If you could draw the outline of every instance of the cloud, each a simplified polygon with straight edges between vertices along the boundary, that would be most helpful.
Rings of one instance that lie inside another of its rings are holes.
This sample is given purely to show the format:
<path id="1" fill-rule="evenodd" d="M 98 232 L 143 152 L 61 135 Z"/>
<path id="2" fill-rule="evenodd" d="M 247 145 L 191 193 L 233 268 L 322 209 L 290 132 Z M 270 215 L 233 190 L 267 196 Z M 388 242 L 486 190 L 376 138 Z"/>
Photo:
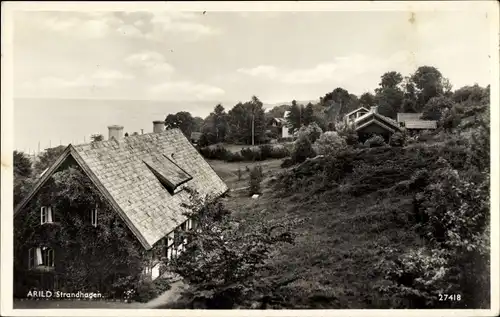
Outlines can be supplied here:
<path id="1" fill-rule="evenodd" d="M 165 57 L 161 54 L 157 52 L 153 51 L 143 51 L 130 55 L 124 59 L 125 63 L 131 67 L 143 69 L 151 74 L 165 74 L 170 75 L 175 71 L 174 67 L 165 61 Z"/>
<path id="2" fill-rule="evenodd" d="M 221 31 L 197 21 L 202 13 L 176 11 L 146 12 L 49 12 L 24 12 L 18 16 L 21 16 L 20 24 L 24 24 L 28 23 L 33 27 L 68 36 L 86 39 L 99 38 L 105 38 L 114 35 L 135 38 L 142 38 L 157 41 L 164 41 L 166 34 L 174 34 L 179 35 L 181 39 L 188 40 L 195 40 L 201 37 L 220 33 Z"/>
<path id="3" fill-rule="evenodd" d="M 292 69 L 280 68 L 270 65 L 261 65 L 251 68 L 243 68 L 237 69 L 237 72 L 249 76 L 263 78 L 287 84 L 316 84 L 329 81 L 343 81 L 366 73 L 381 72 L 380 74 L 392 70 L 391 68 L 398 67 L 410 61 L 412 55 L 408 52 L 398 52 L 387 58 L 376 57 L 360 54 L 336 58 L 332 61 L 317 64 L 309 68 Z"/>
<path id="4" fill-rule="evenodd" d="M 50 90 L 55 89 L 78 88 L 94 87 L 99 88 L 110 87 L 116 85 L 119 81 L 130 80 L 134 78 L 133 76 L 114 70 L 104 69 L 102 70 L 98 70 L 91 74 L 83 74 L 73 78 L 64 78 L 49 76 L 41 78 L 35 81 L 23 83 L 23 88 L 28 89 L 45 89 Z"/>
<path id="5" fill-rule="evenodd" d="M 175 82 L 167 82 L 156 85 L 149 88 L 149 92 L 156 97 L 166 100 L 191 100 L 195 99 L 202 100 L 208 100 L 219 97 L 225 94 L 225 91 L 221 88 L 205 84 L 190 82 L 192 81 L 179 81 Z"/>

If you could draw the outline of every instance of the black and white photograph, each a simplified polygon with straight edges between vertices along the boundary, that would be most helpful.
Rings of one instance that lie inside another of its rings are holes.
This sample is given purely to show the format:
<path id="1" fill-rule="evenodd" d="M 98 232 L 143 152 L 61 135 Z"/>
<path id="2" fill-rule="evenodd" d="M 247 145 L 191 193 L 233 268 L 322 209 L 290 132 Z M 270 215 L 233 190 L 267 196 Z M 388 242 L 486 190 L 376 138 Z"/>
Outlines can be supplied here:
<path id="1" fill-rule="evenodd" d="M 248 310 L 257 316 L 272 311 L 321 315 L 342 313 L 397 315 L 405 314 L 498 316 L 499 137 L 498 56 L 499 5 L 496 1 L 400 2 L 357 1 L 347 2 L 169 2 L 7 2 L 2 2 L 2 184 L 1 235 L 2 315 L 22 316 L 59 314 L 140 316 L 219 310 Z"/>

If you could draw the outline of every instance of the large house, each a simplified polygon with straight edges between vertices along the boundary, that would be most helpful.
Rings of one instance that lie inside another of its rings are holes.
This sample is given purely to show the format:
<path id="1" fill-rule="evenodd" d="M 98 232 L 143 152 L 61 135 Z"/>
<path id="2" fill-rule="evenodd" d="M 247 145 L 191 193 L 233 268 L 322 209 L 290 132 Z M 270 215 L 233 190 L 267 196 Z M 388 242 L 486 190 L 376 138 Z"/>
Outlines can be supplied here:
<path id="1" fill-rule="evenodd" d="M 378 113 L 378 106 L 374 106 L 369 110 L 363 107 L 362 107 L 351 112 L 344 116 L 344 122 L 353 126 L 358 135 L 360 141 L 363 142 L 375 134 L 380 135 L 388 142 L 391 136 L 396 132 L 402 132 L 404 128 L 400 126 L 398 122 L 388 117 L 382 115 Z"/>
<path id="2" fill-rule="evenodd" d="M 180 229 L 192 229 L 196 224 L 185 216 L 193 190 L 203 197 L 217 198 L 227 192 L 228 187 L 203 158 L 179 129 L 165 130 L 164 121 L 154 121 L 153 133 L 123 137 L 123 126 L 109 126 L 109 140 L 68 146 L 58 159 L 44 172 L 32 189 L 14 209 L 14 230 L 26 232 L 23 236 L 15 238 L 15 277 L 25 289 L 42 289 L 65 288 L 57 274 L 76 274 L 68 270 L 67 264 L 76 259 L 81 250 L 72 250 L 71 244 L 55 246 L 53 238 L 65 230 L 63 219 L 65 215 L 76 213 L 78 208 L 71 204 L 62 206 L 54 201 L 51 183 L 58 173 L 71 167 L 80 169 L 102 199 L 99 205 L 82 207 L 88 215 L 77 226 L 85 226 L 89 236 L 98 230 L 114 230 L 106 220 L 110 213 L 128 233 L 127 241 L 137 246 L 133 254 L 146 254 L 148 259 L 142 268 L 142 275 L 154 279 L 159 276 L 161 263 L 173 259 L 187 241 L 178 241 Z M 115 251 L 112 246 L 104 250 L 94 250 L 103 254 Z M 109 247 L 114 243 L 124 243 L 125 241 L 109 241 Z M 35 234 L 40 235 L 36 240 L 28 240 Z M 64 232 L 70 237 L 76 233 Z"/>

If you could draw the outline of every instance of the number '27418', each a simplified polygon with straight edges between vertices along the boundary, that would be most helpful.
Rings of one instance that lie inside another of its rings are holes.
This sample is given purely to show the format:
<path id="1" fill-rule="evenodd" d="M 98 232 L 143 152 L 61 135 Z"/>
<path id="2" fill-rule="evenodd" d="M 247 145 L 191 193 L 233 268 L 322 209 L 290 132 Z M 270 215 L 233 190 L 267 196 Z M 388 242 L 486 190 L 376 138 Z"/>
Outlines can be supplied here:
<path id="1" fill-rule="evenodd" d="M 461 299 L 461 294 L 439 294 L 439 301 L 460 301 Z"/>

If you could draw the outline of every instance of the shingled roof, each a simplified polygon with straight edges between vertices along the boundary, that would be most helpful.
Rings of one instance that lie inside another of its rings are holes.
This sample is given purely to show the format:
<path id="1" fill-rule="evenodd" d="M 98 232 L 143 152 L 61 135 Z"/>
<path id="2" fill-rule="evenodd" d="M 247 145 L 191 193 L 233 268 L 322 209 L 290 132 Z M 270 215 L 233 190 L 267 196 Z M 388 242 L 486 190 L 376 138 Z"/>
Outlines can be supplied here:
<path id="1" fill-rule="evenodd" d="M 182 190 L 186 186 L 195 190 L 202 196 L 218 197 L 228 190 L 227 186 L 181 132 L 178 128 L 159 133 L 153 133 L 127 137 L 120 140 L 111 140 L 78 145 L 69 145 L 61 156 L 49 169 L 38 182 L 32 191 L 15 209 L 15 215 L 25 206 L 63 162 L 71 155 L 122 218 L 146 249 L 151 247 L 185 220 L 183 203 L 189 203 L 190 196 L 188 192 Z"/>
<path id="2" fill-rule="evenodd" d="M 397 122 L 401 123 L 409 120 L 411 121 L 420 120 L 421 116 L 422 118 L 422 113 L 397 113 Z"/>
<path id="3" fill-rule="evenodd" d="M 437 127 L 437 122 L 432 120 L 408 120 L 404 122 L 406 130 L 407 129 L 419 129 L 423 130 L 432 129 L 436 129 Z"/>

